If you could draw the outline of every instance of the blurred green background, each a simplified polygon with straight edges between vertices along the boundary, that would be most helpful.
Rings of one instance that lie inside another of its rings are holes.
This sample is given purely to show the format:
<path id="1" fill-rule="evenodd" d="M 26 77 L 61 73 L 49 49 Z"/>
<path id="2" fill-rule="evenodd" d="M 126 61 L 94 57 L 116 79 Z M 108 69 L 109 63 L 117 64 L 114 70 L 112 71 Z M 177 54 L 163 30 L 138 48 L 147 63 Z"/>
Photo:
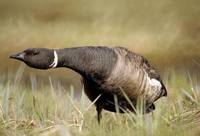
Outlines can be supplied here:
<path id="1" fill-rule="evenodd" d="M 47 71 L 43 71 L 29 68 L 24 65 L 8 58 L 10 54 L 32 47 L 61 48 L 78 46 L 93 45 L 120 46 L 126 47 L 133 51 L 141 54 L 148 58 L 158 71 L 163 74 L 170 69 L 177 70 L 178 73 L 189 71 L 195 74 L 199 74 L 200 62 L 200 1 L 196 0 L 122 0 L 49 0 L 0 0 L 0 44 L 1 48 L 0 53 L 0 71 L 1 75 L 10 76 L 15 75 L 16 71 L 23 71 L 22 81 L 31 81 L 30 76 L 35 75 L 35 77 L 43 82 L 50 76 L 62 82 L 67 85 L 73 85 L 80 89 L 79 75 L 70 70 L 62 69 L 56 69 Z"/>

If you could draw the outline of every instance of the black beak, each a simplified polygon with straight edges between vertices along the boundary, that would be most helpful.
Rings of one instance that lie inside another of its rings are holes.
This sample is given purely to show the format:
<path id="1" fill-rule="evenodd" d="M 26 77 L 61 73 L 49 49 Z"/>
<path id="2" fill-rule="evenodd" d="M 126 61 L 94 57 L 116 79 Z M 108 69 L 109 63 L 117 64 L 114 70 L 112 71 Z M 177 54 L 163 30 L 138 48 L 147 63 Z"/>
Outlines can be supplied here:
<path id="1" fill-rule="evenodd" d="M 21 52 L 23 53 L 19 53 L 12 55 L 10 55 L 10 58 L 20 60 L 24 60 L 24 54 L 26 53 Z"/>

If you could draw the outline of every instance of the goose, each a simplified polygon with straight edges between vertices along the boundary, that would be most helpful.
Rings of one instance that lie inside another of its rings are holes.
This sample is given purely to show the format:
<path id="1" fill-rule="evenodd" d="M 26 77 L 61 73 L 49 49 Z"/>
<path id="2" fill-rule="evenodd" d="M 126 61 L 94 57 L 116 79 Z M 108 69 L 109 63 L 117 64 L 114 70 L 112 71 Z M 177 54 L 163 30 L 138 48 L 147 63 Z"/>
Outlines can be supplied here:
<path id="1" fill-rule="evenodd" d="M 147 59 L 140 55 L 130 51 L 123 47 L 90 46 L 83 47 L 78 47 L 58 49 L 36 48 L 29 48 L 19 53 L 10 56 L 10 58 L 16 59 L 21 61 L 33 68 L 40 69 L 47 69 L 65 67 L 73 70 L 81 75 L 85 93 L 91 101 L 93 101 L 96 107 L 97 115 L 97 119 L 99 123 L 102 117 L 101 113 L 103 109 L 112 112 L 118 112 L 123 113 L 128 110 L 132 112 L 136 112 L 135 108 L 138 102 L 138 100 L 142 100 L 144 104 L 144 113 L 152 112 L 155 108 L 154 102 L 163 96 L 167 96 L 167 91 L 159 74 L 148 61 Z"/>

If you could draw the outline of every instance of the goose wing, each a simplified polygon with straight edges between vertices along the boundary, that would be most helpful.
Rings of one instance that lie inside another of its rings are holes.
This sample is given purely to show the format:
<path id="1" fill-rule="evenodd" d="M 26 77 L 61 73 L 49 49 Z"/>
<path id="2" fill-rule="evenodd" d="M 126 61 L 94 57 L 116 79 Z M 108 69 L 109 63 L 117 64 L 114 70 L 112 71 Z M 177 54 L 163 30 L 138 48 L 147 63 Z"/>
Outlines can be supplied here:
<path id="1" fill-rule="evenodd" d="M 124 56 L 124 65 L 123 69 L 125 70 L 130 61 L 131 65 L 131 66 L 134 72 L 132 73 L 135 73 L 135 71 L 138 71 L 142 74 L 139 74 L 139 77 L 142 78 L 142 76 L 146 75 L 150 78 L 153 83 L 161 84 L 161 91 L 160 98 L 161 96 L 165 96 L 167 95 L 167 91 L 166 88 L 163 83 L 159 73 L 156 71 L 154 67 L 150 64 L 146 58 L 136 53 L 132 52 L 125 48 L 121 47 L 117 47 L 115 48 L 118 53 L 118 56 Z M 140 80 L 139 78 L 138 80 Z"/>

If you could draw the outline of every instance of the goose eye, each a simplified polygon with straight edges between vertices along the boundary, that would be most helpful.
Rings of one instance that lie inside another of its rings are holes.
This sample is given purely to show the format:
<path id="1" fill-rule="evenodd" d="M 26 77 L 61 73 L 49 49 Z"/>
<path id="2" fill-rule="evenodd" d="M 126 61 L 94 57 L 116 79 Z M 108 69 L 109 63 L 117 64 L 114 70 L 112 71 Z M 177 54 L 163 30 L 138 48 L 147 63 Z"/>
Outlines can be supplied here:
<path id="1" fill-rule="evenodd" d="M 39 54 L 39 52 L 35 50 L 26 50 L 25 53 L 30 56 Z"/>
<path id="2" fill-rule="evenodd" d="M 40 53 L 37 51 L 35 51 L 31 54 L 36 55 Z"/>

